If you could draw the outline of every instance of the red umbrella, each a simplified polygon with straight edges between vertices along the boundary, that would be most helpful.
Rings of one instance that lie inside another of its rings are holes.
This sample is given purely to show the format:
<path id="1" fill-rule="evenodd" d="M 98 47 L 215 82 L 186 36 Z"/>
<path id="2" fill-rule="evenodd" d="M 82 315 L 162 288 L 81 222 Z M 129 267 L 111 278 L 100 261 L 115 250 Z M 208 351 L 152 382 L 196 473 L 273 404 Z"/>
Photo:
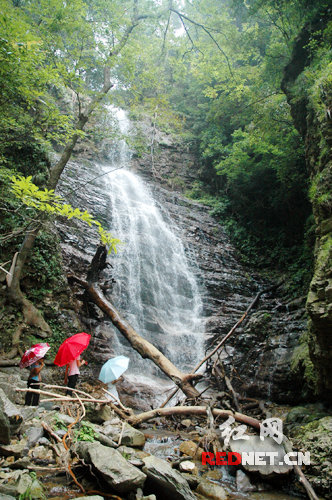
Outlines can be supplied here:
<path id="1" fill-rule="evenodd" d="M 69 362 L 78 358 L 78 357 L 84 350 L 88 346 L 91 336 L 91 335 L 83 332 L 74 335 L 63 342 L 60 346 L 55 359 L 53 363 L 59 366 L 64 366 Z"/>
<path id="2" fill-rule="evenodd" d="M 22 369 L 31 365 L 44 357 L 46 353 L 50 348 L 50 345 L 47 343 L 39 343 L 30 347 L 24 354 L 20 362 L 20 368 Z"/>

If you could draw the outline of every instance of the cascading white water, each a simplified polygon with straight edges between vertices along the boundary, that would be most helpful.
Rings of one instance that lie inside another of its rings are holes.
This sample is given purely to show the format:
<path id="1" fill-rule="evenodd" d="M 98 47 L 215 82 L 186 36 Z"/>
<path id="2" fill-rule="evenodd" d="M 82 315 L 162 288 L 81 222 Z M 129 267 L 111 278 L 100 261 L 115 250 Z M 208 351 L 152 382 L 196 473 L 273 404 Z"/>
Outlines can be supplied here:
<path id="1" fill-rule="evenodd" d="M 130 153 L 124 141 L 120 142 L 110 154 L 110 165 L 115 168 L 125 167 L 106 176 L 107 189 L 111 202 L 111 214 L 110 229 L 113 235 L 125 242 L 124 247 L 110 260 L 114 268 L 113 275 L 116 281 L 112 291 L 112 301 L 138 333 L 156 346 L 181 370 L 190 371 L 203 356 L 202 305 L 199 287 L 187 258 L 183 243 L 175 233 L 176 228 L 172 228 L 167 214 L 156 203 L 150 190 L 138 175 L 124 169 L 129 165 Z M 153 364 L 133 354 L 133 351 L 117 332 L 117 341 L 114 346 L 115 355 L 126 354 L 131 358 L 130 371 L 137 374 L 152 375 L 161 375 Z M 130 125 L 123 111 L 118 111 L 119 127 L 124 134 Z"/>

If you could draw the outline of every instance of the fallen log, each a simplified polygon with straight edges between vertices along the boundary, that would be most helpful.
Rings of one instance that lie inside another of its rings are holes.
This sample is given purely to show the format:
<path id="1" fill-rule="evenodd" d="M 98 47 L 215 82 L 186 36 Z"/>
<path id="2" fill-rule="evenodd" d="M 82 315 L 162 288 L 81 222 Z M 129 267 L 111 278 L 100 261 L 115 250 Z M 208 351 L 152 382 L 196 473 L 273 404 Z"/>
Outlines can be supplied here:
<path id="1" fill-rule="evenodd" d="M 207 406 L 177 406 L 173 407 L 160 408 L 142 413 L 128 418 L 129 423 L 138 425 L 151 419 L 163 416 L 180 415 L 207 415 Z M 227 419 L 231 416 L 238 422 L 248 425 L 258 430 L 260 429 L 260 421 L 256 419 L 234 411 L 212 408 L 212 415 L 215 417 L 223 417 Z"/>
<path id="2" fill-rule="evenodd" d="M 192 398 L 198 397 L 199 393 L 192 383 L 193 379 L 197 380 L 200 376 L 191 377 L 194 374 L 184 374 L 169 361 L 156 347 L 146 340 L 142 338 L 120 314 L 111 302 L 105 298 L 98 286 L 74 276 L 69 277 L 83 287 L 88 293 L 90 298 L 111 320 L 114 325 L 127 340 L 131 345 L 143 358 L 147 358 L 154 362 L 184 393 L 187 397 Z"/>

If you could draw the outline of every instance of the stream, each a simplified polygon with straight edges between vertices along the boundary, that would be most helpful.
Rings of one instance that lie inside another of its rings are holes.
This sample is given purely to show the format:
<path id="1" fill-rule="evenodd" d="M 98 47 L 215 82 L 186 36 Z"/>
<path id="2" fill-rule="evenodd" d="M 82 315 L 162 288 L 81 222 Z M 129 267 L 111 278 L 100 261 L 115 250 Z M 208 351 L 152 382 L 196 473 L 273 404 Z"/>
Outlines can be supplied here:
<path id="1" fill-rule="evenodd" d="M 215 466 L 212 470 L 208 470 L 207 466 L 203 466 L 197 463 L 199 471 L 199 475 L 207 475 L 210 481 L 218 485 L 222 486 L 227 493 L 229 500 L 237 499 L 250 500 L 293 500 L 300 497 L 293 496 L 281 490 L 274 490 L 264 491 L 245 493 L 237 490 L 235 472 L 235 468 L 224 466 Z M 192 439 L 192 435 L 186 432 L 175 432 L 161 429 L 149 428 L 144 430 L 147 439 L 143 451 L 162 459 L 175 459 L 180 457 L 179 446 L 183 440 Z M 55 476 L 51 473 L 44 472 L 39 478 L 43 484 L 47 491 L 47 498 L 51 498 L 54 500 L 67 500 L 84 496 L 76 486 L 72 485 L 68 486 L 68 481 L 64 473 Z"/>

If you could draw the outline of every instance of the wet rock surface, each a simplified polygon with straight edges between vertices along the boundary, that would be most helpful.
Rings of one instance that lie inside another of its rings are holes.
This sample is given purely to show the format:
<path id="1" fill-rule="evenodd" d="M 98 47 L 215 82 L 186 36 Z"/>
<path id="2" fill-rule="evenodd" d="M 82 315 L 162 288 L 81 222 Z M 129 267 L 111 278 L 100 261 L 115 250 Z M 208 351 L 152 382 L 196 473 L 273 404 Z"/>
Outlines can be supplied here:
<path id="1" fill-rule="evenodd" d="M 191 491 L 187 481 L 183 477 L 180 473 L 175 470 L 164 460 L 152 456 L 141 459 L 144 461 L 143 471 L 148 477 L 151 482 L 158 488 L 160 488 L 166 493 L 176 500 L 195 500 L 195 497 Z"/>
<path id="2" fill-rule="evenodd" d="M 239 263 L 236 252 L 220 225 L 209 214 L 210 208 L 185 198 L 181 193 L 162 186 L 155 181 L 147 163 L 132 159 L 133 169 L 149 183 L 162 214 L 185 247 L 190 266 L 199 284 L 203 305 L 205 344 L 209 345 L 228 332 L 244 313 L 259 291 L 271 286 L 257 274 Z M 305 299 L 292 303 L 282 287 L 275 292 L 261 297 L 257 308 L 247 322 L 243 323 L 229 343 L 223 356 L 226 367 L 234 365 L 241 376 L 241 381 L 235 381 L 235 387 L 251 397 L 258 397 L 281 402 L 299 403 L 307 394 L 303 379 L 302 356 L 296 364 L 296 355 L 300 337 L 306 326 Z M 84 207 L 107 227 L 110 201 L 102 178 L 80 188 L 80 184 L 100 175 L 102 171 L 99 167 L 90 163 L 80 164 L 71 162 L 66 169 L 59 194 L 65 194 L 70 184 L 75 191 L 67 198 L 73 205 Z M 71 231 L 64 225 L 58 224 L 64 260 L 68 272 L 85 278 L 86 271 L 98 243 L 96 235 L 91 229 L 73 221 Z M 94 359 L 101 364 L 114 355 L 117 341 L 114 336 L 114 330 L 108 319 L 91 303 L 83 312 L 83 291 L 74 286 L 74 300 L 82 322 L 93 337 L 90 344 Z M 126 378 L 119 390 L 124 396 L 124 403 L 133 406 L 138 405 L 137 392 L 147 393 L 139 398 L 142 403 L 142 410 L 150 410 L 151 400 L 158 391 L 155 386 L 151 387 L 150 393 L 146 381 L 142 383 L 142 390 L 138 389 L 140 381 L 132 382 Z M 160 164 L 160 176 L 166 179 L 172 154 L 176 153 L 177 162 L 182 154 L 167 147 L 165 151 L 165 171 Z M 151 319 L 151 327 L 156 330 L 154 337 L 157 347 L 166 353 L 165 334 L 160 335 L 160 327 Z M 104 270 L 101 284 L 105 295 L 111 297 L 110 283 L 112 276 L 111 270 Z M 81 180 L 73 183 L 75 177 Z M 125 311 L 120 312 L 126 317 Z"/>
<path id="3" fill-rule="evenodd" d="M 116 491 L 120 493 L 127 493 L 135 490 L 144 484 L 146 477 L 146 475 L 127 461 L 118 451 L 95 442 L 93 443 L 79 442 L 76 448 L 77 453 L 81 458 L 94 466 L 97 471 L 110 486 Z"/>

